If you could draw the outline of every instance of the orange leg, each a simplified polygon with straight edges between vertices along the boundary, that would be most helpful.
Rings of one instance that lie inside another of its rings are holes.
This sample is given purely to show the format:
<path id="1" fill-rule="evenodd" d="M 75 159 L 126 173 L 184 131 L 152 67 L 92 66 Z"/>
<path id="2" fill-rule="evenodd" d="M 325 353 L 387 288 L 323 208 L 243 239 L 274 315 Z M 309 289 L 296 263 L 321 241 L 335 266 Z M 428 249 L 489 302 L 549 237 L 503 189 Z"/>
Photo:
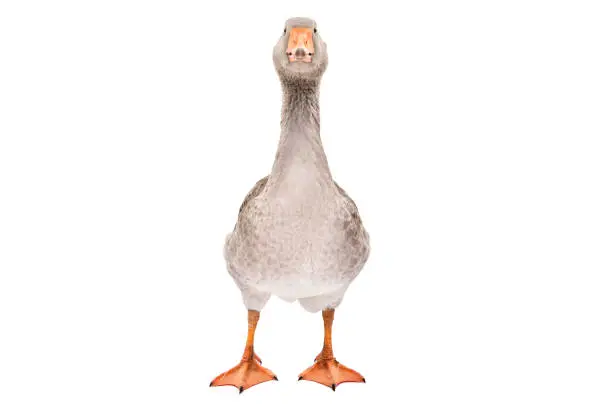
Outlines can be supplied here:
<path id="1" fill-rule="evenodd" d="M 237 387 L 240 393 L 253 386 L 271 380 L 278 380 L 273 372 L 265 368 L 261 364 L 261 359 L 254 353 L 254 337 L 255 331 L 259 317 L 259 312 L 252 310 L 248 310 L 248 332 L 246 346 L 241 360 L 239 364 L 226 372 L 219 375 L 210 383 L 210 386 L 221 386 L 228 385 Z"/>
<path id="2" fill-rule="evenodd" d="M 334 357 L 332 347 L 332 325 L 334 317 L 334 309 L 327 309 L 322 312 L 324 323 L 324 341 L 323 348 L 315 360 L 315 364 L 300 374 L 298 380 L 307 380 L 315 382 L 331 387 L 334 391 L 339 384 L 346 382 L 365 382 L 365 378 L 356 371 L 349 368 L 339 363 Z"/>

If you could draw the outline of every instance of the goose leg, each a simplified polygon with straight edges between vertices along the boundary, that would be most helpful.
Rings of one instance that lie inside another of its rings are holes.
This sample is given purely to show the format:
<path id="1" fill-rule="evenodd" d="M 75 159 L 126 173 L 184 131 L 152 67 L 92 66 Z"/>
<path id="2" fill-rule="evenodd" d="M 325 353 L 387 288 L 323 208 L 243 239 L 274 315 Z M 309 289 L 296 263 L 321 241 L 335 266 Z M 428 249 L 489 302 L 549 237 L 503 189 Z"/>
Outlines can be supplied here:
<path id="1" fill-rule="evenodd" d="M 316 357 L 314 365 L 302 372 L 297 380 L 306 380 L 316 382 L 327 386 L 335 390 L 338 385 L 345 382 L 365 382 L 365 378 L 359 373 L 339 363 L 334 357 L 332 347 L 332 325 L 334 317 L 334 309 L 326 309 L 322 312 L 324 324 L 324 342 L 322 352 Z"/>
<path id="2" fill-rule="evenodd" d="M 246 346 L 241 360 L 238 365 L 216 377 L 210 384 L 210 386 L 223 386 L 228 385 L 237 387 L 240 393 L 253 386 L 264 382 L 277 379 L 274 373 L 261 365 L 261 359 L 254 353 L 254 336 L 260 312 L 253 310 L 248 310 L 248 332 Z"/>

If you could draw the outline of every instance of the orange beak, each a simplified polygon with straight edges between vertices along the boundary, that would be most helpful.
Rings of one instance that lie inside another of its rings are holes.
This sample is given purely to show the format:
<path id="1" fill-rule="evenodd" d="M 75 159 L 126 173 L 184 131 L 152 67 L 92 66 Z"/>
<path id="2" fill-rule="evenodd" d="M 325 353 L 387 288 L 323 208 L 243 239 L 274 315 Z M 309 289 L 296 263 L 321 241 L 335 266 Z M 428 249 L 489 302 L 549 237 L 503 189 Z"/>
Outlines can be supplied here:
<path id="1" fill-rule="evenodd" d="M 313 30 L 310 28 L 302 28 L 298 27 L 296 28 L 292 28 L 289 34 L 288 44 L 286 52 L 290 62 L 300 61 L 301 62 L 311 62 L 314 54 Z"/>

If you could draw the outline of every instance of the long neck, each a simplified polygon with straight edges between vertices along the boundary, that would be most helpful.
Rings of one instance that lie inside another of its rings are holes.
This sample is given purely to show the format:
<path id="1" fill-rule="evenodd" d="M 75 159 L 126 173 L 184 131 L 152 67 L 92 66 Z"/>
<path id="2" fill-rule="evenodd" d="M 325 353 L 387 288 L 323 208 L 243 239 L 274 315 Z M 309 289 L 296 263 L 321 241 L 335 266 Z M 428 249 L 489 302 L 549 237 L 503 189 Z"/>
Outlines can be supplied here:
<path id="1" fill-rule="evenodd" d="M 274 164 L 270 176 L 268 185 L 273 189 L 281 190 L 314 187 L 321 189 L 329 188 L 333 183 L 329 167 L 320 136 L 319 89 L 318 82 L 305 82 L 283 82 L 283 101 L 281 121 L 281 134 Z"/>

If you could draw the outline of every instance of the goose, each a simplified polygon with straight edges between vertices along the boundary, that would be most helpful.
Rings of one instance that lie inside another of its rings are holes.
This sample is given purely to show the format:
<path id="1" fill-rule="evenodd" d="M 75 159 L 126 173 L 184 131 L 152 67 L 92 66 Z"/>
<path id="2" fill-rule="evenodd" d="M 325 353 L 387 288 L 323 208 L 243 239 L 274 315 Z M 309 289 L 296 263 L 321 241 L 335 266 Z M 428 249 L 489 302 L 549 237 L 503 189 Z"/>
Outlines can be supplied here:
<path id="1" fill-rule="evenodd" d="M 272 295 L 290 302 L 297 301 L 307 312 L 321 312 L 324 326 L 323 346 L 313 365 L 302 372 L 297 379 L 316 382 L 335 390 L 339 384 L 347 382 L 366 382 L 361 374 L 339 363 L 334 356 L 332 345 L 332 325 L 336 308 L 340 305 L 347 289 L 364 267 L 370 253 L 369 236 L 362 223 L 356 204 L 332 177 L 320 135 L 319 91 L 321 79 L 328 64 L 326 46 L 313 19 L 295 16 L 286 21 L 283 32 L 273 50 L 273 62 L 283 89 L 280 138 L 274 162 L 269 175 L 260 179 L 248 193 L 240 207 L 233 231 L 225 237 L 224 254 L 228 272 L 240 290 L 247 311 L 248 331 L 245 349 L 239 364 L 214 378 L 210 386 L 235 386 L 240 392 L 261 383 L 278 379 L 272 371 L 264 367 L 254 349 L 254 337 L 260 313 Z"/>

